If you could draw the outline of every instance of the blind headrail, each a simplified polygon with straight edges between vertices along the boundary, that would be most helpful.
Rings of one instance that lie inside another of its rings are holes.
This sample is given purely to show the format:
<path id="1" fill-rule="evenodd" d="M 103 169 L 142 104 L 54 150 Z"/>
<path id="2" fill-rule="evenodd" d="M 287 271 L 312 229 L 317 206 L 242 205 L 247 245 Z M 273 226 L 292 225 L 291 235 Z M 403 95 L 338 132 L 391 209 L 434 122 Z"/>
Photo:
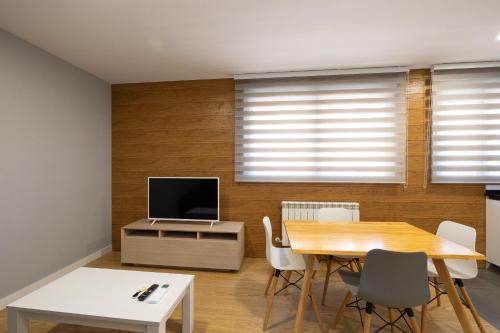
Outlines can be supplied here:
<path id="1" fill-rule="evenodd" d="M 477 62 L 457 63 L 453 63 L 437 64 L 432 66 L 432 71 L 441 70 L 465 69 L 484 68 L 496 67 L 500 67 L 500 61 L 488 61 L 486 62 Z"/>
<path id="2" fill-rule="evenodd" d="M 256 79 L 273 78 L 302 77 L 324 76 L 341 75 L 370 74 L 399 73 L 405 73 L 409 72 L 409 68 L 404 66 L 399 66 L 397 67 L 387 67 L 365 68 L 339 69 L 320 70 L 302 71 L 277 72 L 257 73 L 250 73 L 236 74 L 233 76 L 235 80 Z"/>

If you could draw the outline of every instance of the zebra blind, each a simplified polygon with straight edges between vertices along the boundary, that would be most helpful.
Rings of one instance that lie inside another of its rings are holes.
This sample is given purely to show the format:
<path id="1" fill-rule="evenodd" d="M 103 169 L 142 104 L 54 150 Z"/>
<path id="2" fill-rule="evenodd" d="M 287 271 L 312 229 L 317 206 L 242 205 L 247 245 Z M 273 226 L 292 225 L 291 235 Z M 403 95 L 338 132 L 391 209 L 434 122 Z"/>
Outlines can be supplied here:
<path id="1" fill-rule="evenodd" d="M 404 183 L 406 179 L 406 92 L 407 70 L 363 74 L 280 77 L 241 79 L 235 78 L 236 135 L 235 140 L 235 181 L 278 182 L 341 182 L 364 183 Z"/>
<path id="2" fill-rule="evenodd" d="M 432 76 L 432 183 L 500 183 L 500 67 L 500 63 L 496 63 L 497 67 L 492 64 L 483 63 L 475 68 L 450 68 L 451 65 L 434 66 Z"/>

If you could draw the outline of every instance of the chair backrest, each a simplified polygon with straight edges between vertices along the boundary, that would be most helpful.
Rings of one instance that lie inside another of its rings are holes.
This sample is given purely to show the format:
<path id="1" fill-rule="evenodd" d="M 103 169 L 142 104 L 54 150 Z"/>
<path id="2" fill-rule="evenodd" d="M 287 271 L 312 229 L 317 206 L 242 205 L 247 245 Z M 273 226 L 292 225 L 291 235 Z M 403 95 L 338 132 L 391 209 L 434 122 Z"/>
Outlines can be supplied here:
<path id="1" fill-rule="evenodd" d="M 268 216 L 263 217 L 263 223 L 265 231 L 266 251 L 266 256 L 267 259 L 271 264 L 272 260 L 272 247 L 274 246 L 272 242 L 272 229 L 271 222 Z"/>
<path id="2" fill-rule="evenodd" d="M 451 221 L 442 221 L 439 226 L 436 234 L 441 237 L 475 251 L 476 241 L 476 230 L 471 227 Z M 445 261 L 448 266 L 460 272 L 466 272 L 468 276 L 476 276 L 478 272 L 477 263 L 475 260 L 447 259 Z"/>
<path id="3" fill-rule="evenodd" d="M 470 249 L 475 251 L 476 239 L 476 231 L 474 228 L 461 224 L 451 221 L 442 221 L 439 226 L 436 234 L 441 237 L 459 244 Z"/>
<path id="4" fill-rule="evenodd" d="M 322 208 L 318 210 L 318 220 L 320 221 L 343 222 L 358 222 L 353 220 L 353 216 L 352 211 L 349 210 L 345 208 L 337 207 L 339 208 Z"/>
<path id="5" fill-rule="evenodd" d="M 428 284 L 427 263 L 427 255 L 423 252 L 395 252 L 378 249 L 375 249 L 368 252 L 361 276 L 358 296 L 363 299 L 374 304 L 397 308 L 407 308 L 427 303 L 430 297 Z"/>

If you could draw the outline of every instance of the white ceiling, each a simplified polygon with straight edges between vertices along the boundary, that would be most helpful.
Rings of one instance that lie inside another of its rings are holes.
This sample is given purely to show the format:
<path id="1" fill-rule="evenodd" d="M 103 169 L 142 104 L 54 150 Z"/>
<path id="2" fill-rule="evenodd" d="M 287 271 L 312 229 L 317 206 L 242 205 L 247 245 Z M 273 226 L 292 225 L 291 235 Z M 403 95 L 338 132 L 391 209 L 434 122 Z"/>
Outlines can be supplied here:
<path id="1" fill-rule="evenodd" d="M 229 77 L 235 73 L 406 65 L 413 67 L 425 67 L 435 63 L 492 60 L 500 60 L 500 42 L 495 39 L 500 32 L 500 0 L 241 0 L 0 0 L 0 27 L 97 76 L 112 83 L 181 80 Z"/>

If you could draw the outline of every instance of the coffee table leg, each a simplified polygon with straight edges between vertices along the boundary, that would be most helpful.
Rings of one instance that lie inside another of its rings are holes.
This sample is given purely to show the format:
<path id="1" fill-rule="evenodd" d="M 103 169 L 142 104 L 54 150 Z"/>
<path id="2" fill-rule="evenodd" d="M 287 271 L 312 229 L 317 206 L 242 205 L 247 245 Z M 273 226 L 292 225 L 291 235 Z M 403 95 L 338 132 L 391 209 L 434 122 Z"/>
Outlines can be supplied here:
<path id="1" fill-rule="evenodd" d="M 146 326 L 146 333 L 165 333 L 166 329 L 166 323 L 164 320 L 164 322 L 158 325 L 156 325 Z"/>
<path id="2" fill-rule="evenodd" d="M 441 282 L 443 282 L 446 291 L 452 305 L 458 318 L 464 333 L 473 333 L 472 327 L 470 322 L 466 316 L 465 310 L 459 297 L 446 265 L 444 259 L 433 259 L 434 264 L 439 275 Z"/>
<path id="3" fill-rule="evenodd" d="M 194 282 L 192 281 L 187 289 L 186 293 L 183 299 L 182 304 L 183 309 L 182 312 L 182 333 L 192 333 L 194 326 Z"/>
<path id="4" fill-rule="evenodd" d="M 24 314 L 19 311 L 8 309 L 8 333 L 28 333 L 29 331 L 29 320 Z"/>

